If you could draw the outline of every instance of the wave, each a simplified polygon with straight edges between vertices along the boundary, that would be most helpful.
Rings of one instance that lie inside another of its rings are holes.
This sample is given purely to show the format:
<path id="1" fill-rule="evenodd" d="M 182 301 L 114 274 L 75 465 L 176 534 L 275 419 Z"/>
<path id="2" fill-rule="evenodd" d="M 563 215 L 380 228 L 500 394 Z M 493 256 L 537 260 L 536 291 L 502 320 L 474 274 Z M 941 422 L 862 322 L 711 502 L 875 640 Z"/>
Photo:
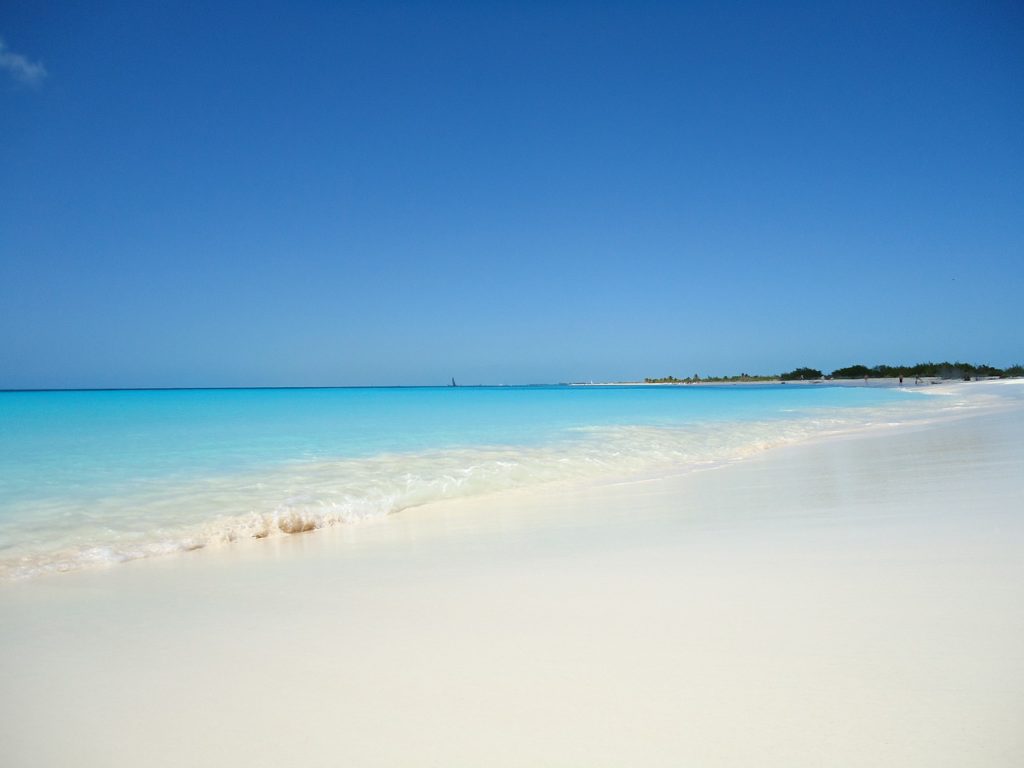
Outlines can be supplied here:
<path id="1" fill-rule="evenodd" d="M 177 478 L 147 483 L 142 490 L 111 494 L 85 502 L 75 497 L 38 499 L 6 512 L 0 524 L 0 579 L 13 579 L 225 545 L 244 540 L 281 537 L 379 517 L 435 502 L 560 483 L 599 482 L 643 474 L 651 476 L 683 473 L 743 459 L 768 449 L 831 433 L 925 417 L 937 409 L 903 405 L 893 408 L 831 410 L 817 415 L 764 421 L 710 422 L 686 425 L 594 427 L 573 429 L 559 442 L 538 446 L 496 446 L 380 455 L 369 458 L 287 462 L 255 472 L 204 478 Z"/>

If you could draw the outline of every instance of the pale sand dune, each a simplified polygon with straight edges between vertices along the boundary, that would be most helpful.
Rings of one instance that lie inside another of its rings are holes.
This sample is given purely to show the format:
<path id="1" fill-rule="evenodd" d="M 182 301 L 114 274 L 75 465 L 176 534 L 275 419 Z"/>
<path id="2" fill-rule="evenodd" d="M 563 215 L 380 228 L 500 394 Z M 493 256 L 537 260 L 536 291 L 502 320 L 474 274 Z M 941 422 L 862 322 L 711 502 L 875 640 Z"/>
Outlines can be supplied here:
<path id="1" fill-rule="evenodd" d="M 379 522 L 89 572 L 0 587 L 0 764 L 7 766 L 1024 766 L 1024 412 L 1017 407 L 948 423 L 789 447 L 737 465 L 680 478 L 530 496 L 523 494 L 411 510 Z"/>

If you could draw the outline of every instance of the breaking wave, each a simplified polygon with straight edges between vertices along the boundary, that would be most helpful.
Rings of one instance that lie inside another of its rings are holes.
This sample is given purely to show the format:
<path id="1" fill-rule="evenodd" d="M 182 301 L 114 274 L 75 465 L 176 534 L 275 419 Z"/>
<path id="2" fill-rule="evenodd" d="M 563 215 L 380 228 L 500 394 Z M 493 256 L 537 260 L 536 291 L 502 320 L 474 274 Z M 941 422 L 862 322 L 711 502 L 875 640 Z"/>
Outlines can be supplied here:
<path id="1" fill-rule="evenodd" d="M 89 498 L 41 498 L 19 504 L 0 520 L 0 579 L 13 579 L 224 545 L 243 540 L 280 537 L 383 516 L 433 502 L 560 483 L 597 482 L 641 474 L 666 476 L 737 461 L 771 448 L 823 435 L 908 419 L 906 405 L 898 409 L 843 409 L 814 417 L 738 422 L 710 422 L 678 426 L 624 426 L 574 429 L 558 443 L 532 447 L 498 446 L 387 454 L 357 459 L 294 461 L 239 474 L 147 482 L 141 489 Z M 930 408 L 919 410 L 919 418 L 935 412 Z"/>

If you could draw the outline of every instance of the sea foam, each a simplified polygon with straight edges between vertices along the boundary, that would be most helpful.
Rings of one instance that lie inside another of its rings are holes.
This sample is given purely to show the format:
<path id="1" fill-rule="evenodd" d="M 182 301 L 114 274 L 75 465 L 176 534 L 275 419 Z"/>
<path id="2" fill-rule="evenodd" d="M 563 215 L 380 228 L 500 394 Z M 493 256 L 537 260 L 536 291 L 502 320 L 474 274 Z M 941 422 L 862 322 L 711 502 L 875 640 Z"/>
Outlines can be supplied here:
<path id="1" fill-rule="evenodd" d="M 962 401 L 947 403 L 920 397 L 914 403 L 865 408 L 804 410 L 781 419 L 700 421 L 681 425 L 632 425 L 577 427 L 566 430 L 559 440 L 537 445 L 478 445 L 421 451 L 387 452 L 365 457 L 295 459 L 237 472 L 149 479 L 140 486 L 104 495 L 52 495 L 10 503 L 0 523 L 0 578 L 11 579 L 225 545 L 244 540 L 286 536 L 379 517 L 447 499 L 483 496 L 509 490 L 581 482 L 602 482 L 629 476 L 683 473 L 743 459 L 767 449 L 826 434 L 889 424 L 895 420 L 923 419 L 964 406 Z"/>

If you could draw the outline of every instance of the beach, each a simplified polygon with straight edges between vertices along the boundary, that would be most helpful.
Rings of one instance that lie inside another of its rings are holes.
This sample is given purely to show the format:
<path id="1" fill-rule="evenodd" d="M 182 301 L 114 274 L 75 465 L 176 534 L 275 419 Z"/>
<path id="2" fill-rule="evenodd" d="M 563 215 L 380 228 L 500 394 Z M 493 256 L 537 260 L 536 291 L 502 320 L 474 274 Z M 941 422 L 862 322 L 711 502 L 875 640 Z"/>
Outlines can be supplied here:
<path id="1" fill-rule="evenodd" d="M 3 768 L 1024 768 L 1024 187 L 1024 2 L 848 4 L 343 2 L 91 4 L 7 2 L 0 13 L 0 741 Z"/>
<path id="2" fill-rule="evenodd" d="M 1000 404 L 933 421 L 889 425 L 795 442 L 701 472 L 527 489 L 440 501 L 349 525 L 0 585 L 0 762 L 8 766 L 275 766 L 279 765 L 440 766 L 1010 766 L 1024 764 L 1024 481 L 1024 414 L 1019 382 L 954 385 L 1000 396 Z"/>

